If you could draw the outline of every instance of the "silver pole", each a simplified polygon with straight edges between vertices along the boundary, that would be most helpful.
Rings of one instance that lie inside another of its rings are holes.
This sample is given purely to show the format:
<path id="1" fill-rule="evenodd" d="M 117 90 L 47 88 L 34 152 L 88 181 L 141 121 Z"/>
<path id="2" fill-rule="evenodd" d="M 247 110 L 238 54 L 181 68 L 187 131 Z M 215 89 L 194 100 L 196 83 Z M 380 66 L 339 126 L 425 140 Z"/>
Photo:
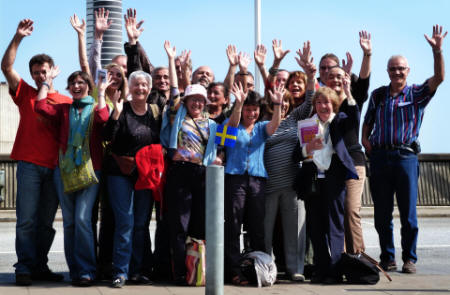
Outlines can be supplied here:
<path id="1" fill-rule="evenodd" d="M 255 49 L 258 44 L 261 44 L 261 0 L 255 0 Z M 257 66 L 256 61 L 255 64 L 255 72 L 254 70 L 255 76 L 255 90 L 260 93 L 261 93 L 260 84 L 260 72 Z"/>
<path id="2" fill-rule="evenodd" d="M 224 166 L 211 165 L 206 168 L 206 283 L 205 294 L 210 295 L 223 295 L 224 277 Z"/>

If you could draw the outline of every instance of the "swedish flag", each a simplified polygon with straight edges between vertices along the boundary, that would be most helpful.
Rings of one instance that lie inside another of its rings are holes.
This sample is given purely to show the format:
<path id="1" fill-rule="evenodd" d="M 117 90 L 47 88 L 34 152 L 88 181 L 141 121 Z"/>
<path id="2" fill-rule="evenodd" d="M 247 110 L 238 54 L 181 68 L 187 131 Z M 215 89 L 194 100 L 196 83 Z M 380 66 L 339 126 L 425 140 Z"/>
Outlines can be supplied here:
<path id="1" fill-rule="evenodd" d="M 215 141 L 216 144 L 229 147 L 233 147 L 235 145 L 237 137 L 238 130 L 236 127 L 232 127 L 227 125 L 219 125 L 217 128 L 216 134 Z"/>

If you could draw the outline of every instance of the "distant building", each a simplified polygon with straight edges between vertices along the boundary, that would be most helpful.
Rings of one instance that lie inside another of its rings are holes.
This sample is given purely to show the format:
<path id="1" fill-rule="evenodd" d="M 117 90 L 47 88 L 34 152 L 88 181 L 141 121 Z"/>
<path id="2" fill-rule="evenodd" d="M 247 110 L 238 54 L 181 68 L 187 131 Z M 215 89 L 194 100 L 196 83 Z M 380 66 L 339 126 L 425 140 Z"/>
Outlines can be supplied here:
<path id="1" fill-rule="evenodd" d="M 122 8 L 122 0 L 86 0 L 87 37 L 87 48 L 89 49 L 94 40 L 95 22 L 95 16 L 94 11 L 102 7 L 110 11 L 109 18 L 113 20 L 113 22 L 109 29 L 106 31 L 103 37 L 102 52 L 101 61 L 102 67 L 110 63 L 112 58 L 113 58 L 117 55 L 123 54 L 122 31 L 122 21 L 123 17 Z"/>
<path id="2" fill-rule="evenodd" d="M 9 93 L 8 88 L 8 84 L 5 82 L 0 82 L 0 156 L 9 156 L 11 153 L 18 127 L 20 117 L 18 109 L 16 105 L 13 101 Z"/>

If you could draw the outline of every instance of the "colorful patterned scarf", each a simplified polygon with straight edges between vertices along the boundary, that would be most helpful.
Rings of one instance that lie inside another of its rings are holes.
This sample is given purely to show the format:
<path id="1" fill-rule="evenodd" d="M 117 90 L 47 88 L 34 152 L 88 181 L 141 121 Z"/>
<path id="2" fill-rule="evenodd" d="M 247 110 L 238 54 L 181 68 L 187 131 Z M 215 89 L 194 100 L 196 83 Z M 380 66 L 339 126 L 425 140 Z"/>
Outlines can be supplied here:
<path id="1" fill-rule="evenodd" d="M 60 168 L 69 174 L 76 166 L 80 166 L 82 162 L 88 160 L 83 158 L 83 149 L 84 141 L 87 140 L 86 136 L 88 136 L 87 131 L 89 127 L 90 119 L 93 110 L 94 98 L 90 96 L 87 96 L 81 99 L 74 100 L 69 111 L 69 133 L 67 147 L 66 151 L 60 162 Z M 78 110 L 82 108 L 81 114 Z"/>

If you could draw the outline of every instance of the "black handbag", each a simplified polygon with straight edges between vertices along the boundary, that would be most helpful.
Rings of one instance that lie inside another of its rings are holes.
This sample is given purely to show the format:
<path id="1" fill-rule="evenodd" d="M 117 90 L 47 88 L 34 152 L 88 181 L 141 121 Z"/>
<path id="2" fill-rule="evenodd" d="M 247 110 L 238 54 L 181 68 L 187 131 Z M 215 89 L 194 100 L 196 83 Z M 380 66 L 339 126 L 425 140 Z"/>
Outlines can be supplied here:
<path id="1" fill-rule="evenodd" d="M 294 188 L 297 193 L 297 198 L 306 201 L 319 196 L 320 194 L 320 187 L 318 183 L 317 172 L 316 165 L 312 162 L 302 162 L 301 166 L 299 166 L 297 174 L 295 181 Z"/>

